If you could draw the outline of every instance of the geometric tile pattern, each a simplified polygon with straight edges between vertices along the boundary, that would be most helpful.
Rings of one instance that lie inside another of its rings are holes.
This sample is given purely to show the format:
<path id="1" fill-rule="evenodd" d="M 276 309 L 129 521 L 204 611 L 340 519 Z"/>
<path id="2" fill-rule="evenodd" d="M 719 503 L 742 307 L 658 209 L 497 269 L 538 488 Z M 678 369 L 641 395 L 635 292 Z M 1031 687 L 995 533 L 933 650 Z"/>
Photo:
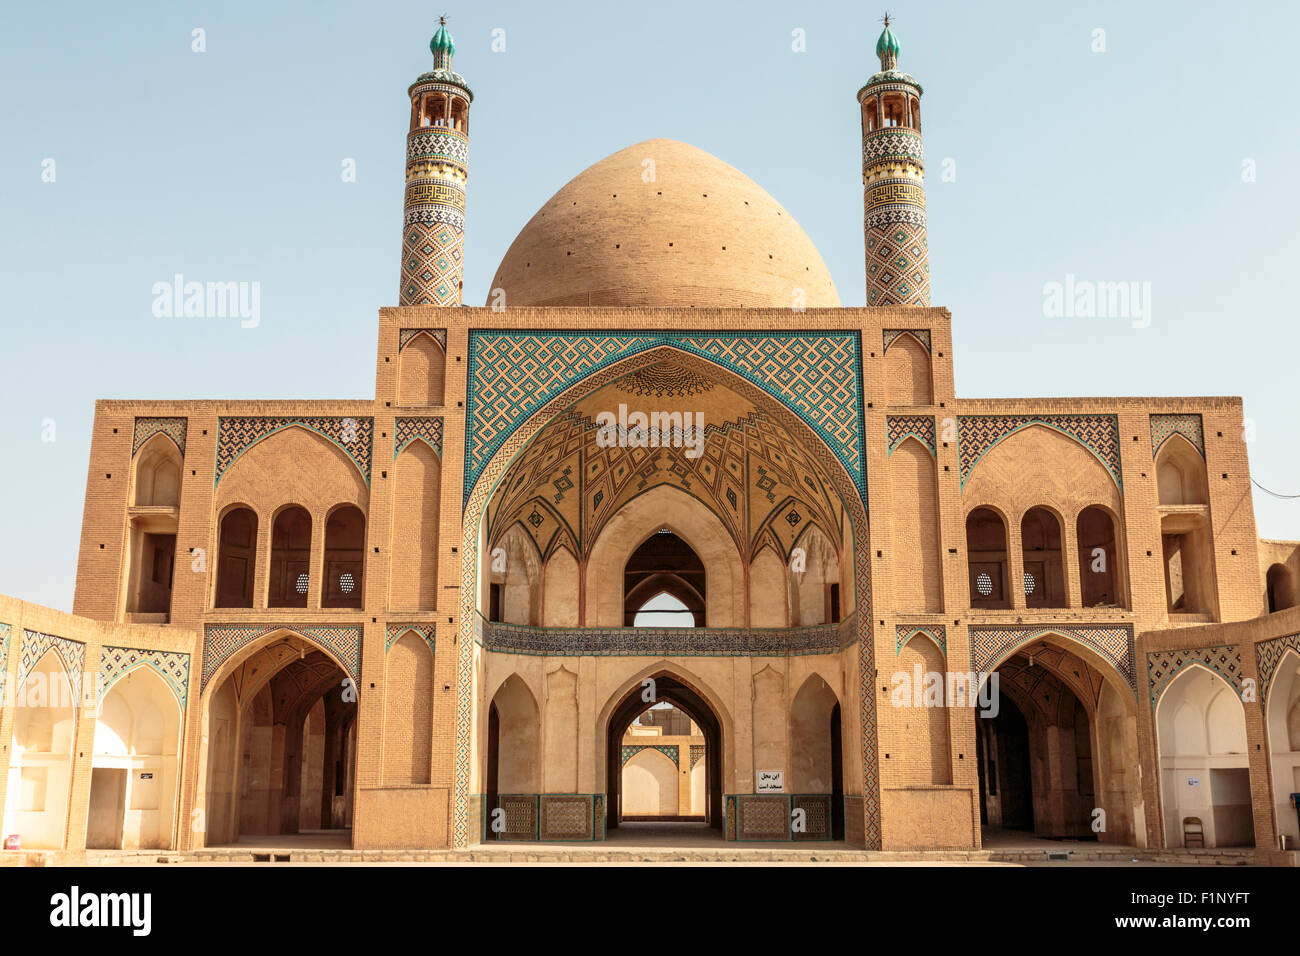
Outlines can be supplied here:
<path id="1" fill-rule="evenodd" d="M 1289 649 L 1300 652 L 1300 634 L 1293 634 L 1260 642 L 1255 645 L 1258 671 L 1261 691 L 1260 702 L 1265 703 L 1274 673 L 1284 653 Z"/>
<path id="2" fill-rule="evenodd" d="M 359 681 L 359 670 L 362 630 L 361 626 L 279 625 L 223 625 L 205 625 L 203 670 L 200 688 L 201 692 L 223 663 L 245 646 L 270 633 L 285 630 L 316 644 L 331 653 L 342 665 L 347 674 L 355 681 Z"/>
<path id="3" fill-rule="evenodd" d="M 623 745 L 620 751 L 621 765 L 625 765 L 635 754 L 643 750 L 657 750 L 670 758 L 676 767 L 679 762 L 679 745 Z"/>
<path id="4" fill-rule="evenodd" d="M 791 815 L 791 839 L 795 841 L 826 841 L 831 839 L 831 807 L 832 795 L 813 794 L 811 795 L 792 795 L 790 799 Z M 803 811 L 801 828 L 796 831 L 794 812 Z"/>
<path id="5" fill-rule="evenodd" d="M 784 840 L 789 838 L 791 819 L 789 795 L 751 795 L 737 795 L 737 840 Z"/>
<path id="6" fill-rule="evenodd" d="M 993 415 L 957 416 L 961 484 L 963 488 L 978 460 L 997 443 L 1017 431 L 1035 425 L 1046 426 L 1073 438 L 1094 454 L 1107 469 L 1118 487 L 1122 490 L 1117 416 L 1106 414 L 1080 414 L 1076 415 Z"/>
<path id="7" fill-rule="evenodd" d="M 136 417 L 134 421 L 134 431 L 132 451 L 132 458 L 154 434 L 164 434 L 175 444 L 183 458 L 185 449 L 187 426 L 187 418 L 147 417 Z"/>
<path id="8" fill-rule="evenodd" d="M 190 664 L 190 657 L 188 653 L 109 646 L 104 646 L 101 651 L 99 674 L 101 678 L 100 689 L 101 697 L 107 693 L 114 683 L 130 671 L 140 667 L 146 667 L 156 672 L 176 695 L 183 714 L 186 706 Z"/>
<path id="9" fill-rule="evenodd" d="M 1181 435 L 1205 458 L 1205 449 L 1202 416 L 1198 414 L 1151 414 L 1149 417 L 1153 459 L 1166 440 L 1174 434 Z"/>
<path id="10" fill-rule="evenodd" d="M 423 333 L 433 338 L 445 352 L 446 346 L 446 329 L 431 329 L 405 328 L 399 330 L 399 352 L 416 336 Z"/>
<path id="11" fill-rule="evenodd" d="M 873 691 L 875 666 L 871 624 L 870 532 L 865 505 L 865 489 L 853 478 L 854 471 L 834 467 L 843 460 L 822 439 L 809 442 L 808 449 L 825 468 L 849 512 L 854 552 L 854 586 L 859 613 L 851 617 L 857 632 L 859 671 L 859 698 L 863 792 L 854 803 L 854 812 L 860 815 L 848 825 L 865 849 L 881 848 L 879 765 L 877 757 L 877 704 Z M 666 347 L 610 368 L 618 360 L 609 354 L 598 363 L 588 354 L 582 361 L 589 369 L 601 364 L 602 370 L 575 374 L 564 388 L 550 386 L 546 393 L 559 399 L 540 406 L 531 401 L 529 414 L 512 415 L 511 434 L 499 444 L 498 451 L 476 465 L 477 481 L 466 502 L 462 520 L 464 556 L 475 554 L 479 526 L 491 492 L 519 454 L 539 432 L 564 411 L 560 402 L 571 405 L 639 367 L 651 365 L 667 357 Z M 461 636 L 457 664 L 456 761 L 455 765 L 452 844 L 458 848 L 468 845 L 475 661 L 474 648 L 482 633 L 476 625 L 477 561 L 461 557 Z M 803 416 L 789 411 L 789 403 L 781 397 L 767 413 L 788 429 L 807 428 L 815 438 L 818 434 Z M 731 389 L 757 406 L 771 397 L 771 392 L 743 376 Z M 679 340 L 670 347 L 687 354 L 675 363 L 707 373 L 709 358 L 697 358 Z M 859 335 L 853 339 L 854 367 L 861 372 Z M 854 387 L 860 404 L 861 382 Z M 723 816 L 731 828 L 735 818 Z"/>
<path id="12" fill-rule="evenodd" d="M 745 332 L 693 333 L 547 333 L 471 330 L 466 411 L 467 462 L 465 472 L 465 496 L 469 494 L 486 464 L 528 415 L 583 377 L 638 353 L 667 345 L 698 355 L 738 374 L 792 410 L 816 432 L 836 454 L 860 489 L 865 487 L 861 425 L 860 336 L 854 333 Z"/>
<path id="13" fill-rule="evenodd" d="M 463 261 L 464 229 L 453 222 L 410 222 L 404 227 L 402 257 L 400 302 L 402 306 L 417 305 L 459 306 L 461 302 Z"/>
<path id="14" fill-rule="evenodd" d="M 706 755 L 707 745 L 697 745 L 691 744 L 689 755 L 690 768 L 694 768 L 695 764 Z"/>
<path id="15" fill-rule="evenodd" d="M 356 465 L 369 485 L 371 464 L 374 418 L 360 417 L 223 417 L 218 418 L 218 445 L 214 487 L 235 460 L 257 442 L 276 432 L 295 426 L 304 428 L 322 435 L 338 446 Z"/>
<path id="16" fill-rule="evenodd" d="M 386 631 L 385 652 L 389 650 L 394 642 L 408 631 L 414 632 L 425 641 L 431 651 L 435 651 L 435 625 L 430 623 L 414 623 L 412 624 L 387 624 Z"/>
<path id="17" fill-rule="evenodd" d="M 1220 675 L 1240 694 L 1242 666 L 1240 645 L 1225 645 L 1204 648 L 1152 651 L 1147 653 L 1147 665 L 1150 702 L 1153 710 L 1160 695 L 1172 679 L 1188 666 L 1199 664 Z"/>
<path id="18" fill-rule="evenodd" d="M 885 329 L 883 333 L 883 346 L 882 355 L 902 335 L 907 334 L 913 337 L 925 348 L 927 352 L 931 351 L 931 331 L 927 329 Z"/>
<path id="19" fill-rule="evenodd" d="M 421 439 L 427 444 L 441 457 L 443 445 L 443 418 L 437 417 L 413 418 L 395 418 L 394 445 L 394 459 L 398 456 L 412 440 Z"/>
<path id="20" fill-rule="evenodd" d="M 929 637 L 946 656 L 946 630 L 944 625 L 901 625 L 896 625 L 896 656 L 901 653 L 901 649 L 914 637 L 919 634 Z"/>
<path id="21" fill-rule="evenodd" d="M 542 794 L 540 798 L 540 838 L 545 841 L 590 840 L 595 839 L 593 824 L 593 796 L 582 794 Z"/>
<path id="22" fill-rule="evenodd" d="M 85 660 L 85 643 L 24 628 L 24 636 L 17 677 L 17 686 L 20 690 L 26 678 L 48 650 L 53 649 L 62 661 L 70 679 L 73 694 L 80 699 Z"/>
<path id="23" fill-rule="evenodd" d="M 1025 627 L 1007 626 L 971 627 L 969 633 L 972 668 L 978 672 L 989 673 L 1015 649 L 1046 635 L 1059 635 L 1077 642 L 1093 651 L 1114 666 L 1136 695 L 1136 676 L 1134 662 L 1133 634 L 1131 625 L 1084 625 L 1080 626 Z"/>
<path id="24" fill-rule="evenodd" d="M 787 628 L 660 628 L 648 627 L 596 628 L 536 627 L 484 621 L 476 615 L 476 641 L 490 651 L 535 656 L 702 656 L 723 657 L 746 656 L 793 656 L 834 653 L 841 649 L 840 626 L 835 624 Z"/>
<path id="25" fill-rule="evenodd" d="M 926 224 L 906 221 L 880 222 L 877 214 L 866 228 L 867 305 L 872 306 L 901 305 L 928 306 L 930 297 L 930 272 Z M 924 218 L 923 210 L 918 214 Z"/>
<path id="26" fill-rule="evenodd" d="M 915 438 L 929 450 L 932 456 L 936 455 L 935 439 L 936 421 L 934 416 L 886 416 L 887 434 L 887 454 L 892 455 L 892 451 L 908 437 Z"/>

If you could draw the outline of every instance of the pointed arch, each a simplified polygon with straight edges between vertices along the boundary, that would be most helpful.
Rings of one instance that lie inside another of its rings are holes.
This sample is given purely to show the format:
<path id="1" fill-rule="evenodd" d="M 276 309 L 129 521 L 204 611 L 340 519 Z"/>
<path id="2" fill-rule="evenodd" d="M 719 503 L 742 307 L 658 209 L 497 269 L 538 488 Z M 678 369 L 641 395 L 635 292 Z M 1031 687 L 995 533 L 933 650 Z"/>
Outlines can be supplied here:
<path id="1" fill-rule="evenodd" d="M 398 404 L 405 407 L 420 406 L 438 407 L 444 404 L 446 362 L 445 348 L 426 330 L 421 330 L 411 337 L 400 349 L 398 361 Z"/>
<path id="2" fill-rule="evenodd" d="M 473 636 L 474 615 L 480 592 L 479 566 L 481 521 L 486 503 L 517 454 L 543 426 L 584 396 L 632 371 L 666 360 L 710 376 L 721 376 L 734 391 L 769 411 L 819 460 L 847 510 L 855 552 L 852 577 L 856 615 L 860 715 L 857 724 L 862 734 L 853 747 L 861 752 L 862 783 L 861 828 L 851 823 L 847 831 L 861 834 L 864 847 L 880 848 L 880 804 L 876 736 L 876 699 L 870 688 L 874 665 L 874 643 L 871 636 L 870 543 L 860 465 L 855 471 L 851 463 L 865 460 L 860 434 L 853 443 L 856 451 L 837 445 L 783 401 L 718 361 L 658 340 L 654 345 L 581 375 L 544 399 L 486 451 L 484 463 L 466 471 L 466 503 L 463 527 L 461 650 L 458 665 L 458 727 L 463 737 L 469 734 L 472 714 Z M 468 840 L 470 751 L 462 745 L 457 751 L 457 790 L 454 803 L 453 842 L 462 847 Z M 471 429 L 474 419 L 472 401 L 467 403 Z"/>
<path id="3" fill-rule="evenodd" d="M 422 636 L 415 629 L 408 629 L 389 648 L 384 659 L 384 725 L 381 779 L 385 786 L 426 785 L 431 782 L 433 745 L 434 677 L 434 654 Z"/>

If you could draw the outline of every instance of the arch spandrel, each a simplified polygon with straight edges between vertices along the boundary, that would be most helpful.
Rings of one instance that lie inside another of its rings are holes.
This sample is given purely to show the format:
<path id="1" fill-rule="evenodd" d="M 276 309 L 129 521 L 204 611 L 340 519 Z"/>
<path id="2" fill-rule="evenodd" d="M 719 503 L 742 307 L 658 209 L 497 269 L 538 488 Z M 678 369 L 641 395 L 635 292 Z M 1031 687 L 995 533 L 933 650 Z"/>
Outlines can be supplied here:
<path id="1" fill-rule="evenodd" d="M 860 333 L 831 333 L 824 336 L 783 336 L 771 333 L 728 333 L 723 336 L 612 335 L 608 336 L 554 335 L 533 351 L 533 365 L 555 364 L 544 375 L 547 384 L 514 406 L 509 396 L 521 392 L 514 384 L 480 391 L 477 376 L 482 367 L 498 360 L 509 367 L 504 351 L 515 347 L 518 339 L 539 338 L 525 333 L 481 333 L 471 329 L 470 401 L 467 405 L 467 440 L 476 446 L 467 452 L 462 570 L 460 640 L 453 844 L 468 844 L 469 795 L 475 635 L 478 617 L 480 524 L 488 502 L 517 457 L 542 428 L 592 392 L 635 371 L 665 361 L 707 378 L 717 379 L 780 422 L 813 457 L 848 510 L 854 545 L 855 608 L 860 660 L 858 666 L 863 783 L 864 843 L 869 849 L 881 846 L 875 700 L 871 687 L 874 670 L 874 644 L 871 634 L 870 544 L 865 499 L 865 457 L 862 444 Z M 793 382 L 756 383 L 744 370 L 726 366 L 722 354 L 710 354 L 700 343 L 742 342 L 748 354 L 766 348 L 773 377 L 800 356 L 778 357 L 782 343 L 793 340 L 830 342 L 812 364 L 828 379 L 842 380 L 834 391 L 845 401 L 837 403 L 828 394 L 814 389 L 825 407 L 836 406 L 831 422 L 811 423 L 787 404 L 788 394 L 772 395 Z M 494 423 L 486 427 L 479 412 L 481 402 L 491 399 Z M 578 355 L 570 339 L 601 339 Z"/>

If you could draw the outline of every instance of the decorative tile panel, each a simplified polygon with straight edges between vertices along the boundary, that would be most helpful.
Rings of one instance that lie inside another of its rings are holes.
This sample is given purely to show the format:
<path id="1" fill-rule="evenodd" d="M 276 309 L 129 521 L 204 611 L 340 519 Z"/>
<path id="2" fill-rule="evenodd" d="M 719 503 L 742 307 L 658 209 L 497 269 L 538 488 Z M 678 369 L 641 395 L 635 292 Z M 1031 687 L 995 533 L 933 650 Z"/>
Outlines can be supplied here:
<path id="1" fill-rule="evenodd" d="M 930 353 L 932 347 L 931 330 L 925 329 L 885 329 L 883 333 L 883 343 L 882 354 L 887 352 L 889 348 L 901 335 L 908 334 L 912 336 Z"/>
<path id="2" fill-rule="evenodd" d="M 1136 676 L 1134 664 L 1133 633 L 1130 625 L 1086 625 L 1084 626 L 1022 627 L 1006 626 L 970 627 L 969 634 L 972 669 L 982 673 L 990 672 L 1016 649 L 1048 635 L 1058 635 L 1082 644 L 1113 665 L 1136 695 Z"/>
<path id="3" fill-rule="evenodd" d="M 467 465 L 465 475 L 465 496 L 469 494 L 489 459 L 527 416 L 584 376 L 651 348 L 670 346 L 701 357 L 742 376 L 800 416 L 833 450 L 860 488 L 865 486 L 861 424 L 860 342 L 857 333 L 630 333 L 622 334 L 568 333 L 538 334 L 525 332 L 472 330 L 470 334 L 469 389 L 466 412 Z"/>
<path id="4" fill-rule="evenodd" d="M 146 667 L 156 672 L 176 696 L 182 712 L 186 709 L 190 663 L 190 653 L 111 646 L 104 646 L 101 651 L 100 664 L 100 693 L 103 697 L 119 679 L 138 667 Z"/>
<path id="5" fill-rule="evenodd" d="M 1220 675 L 1240 694 L 1242 666 L 1240 645 L 1224 645 L 1203 648 L 1153 651 L 1147 653 L 1147 663 L 1150 703 L 1153 710 L 1160 695 L 1171 680 L 1189 665 L 1199 664 Z"/>
<path id="6" fill-rule="evenodd" d="M 357 626 L 277 625 L 268 626 L 252 625 L 206 625 L 205 629 L 203 670 L 200 691 L 204 690 L 213 676 L 224 663 L 243 648 L 262 637 L 278 631 L 291 633 L 323 648 L 340 661 L 348 675 L 355 681 L 359 681 L 359 671 L 362 628 Z"/>
<path id="7" fill-rule="evenodd" d="M 936 422 L 934 416 L 895 416 L 891 415 L 886 417 L 887 445 L 887 454 L 892 455 L 893 450 L 909 437 L 915 438 L 929 450 L 932 456 L 936 456 Z"/>
<path id="8" fill-rule="evenodd" d="M 1300 652 L 1300 634 L 1293 634 L 1259 642 L 1256 646 L 1256 656 L 1260 687 L 1260 703 L 1265 703 L 1275 671 L 1284 653 L 1289 649 Z"/>
<path id="9" fill-rule="evenodd" d="M 840 651 L 840 627 L 836 624 L 789 628 L 667 628 L 635 627 L 618 628 L 538 627 L 481 621 L 475 637 L 487 650 L 505 653 L 552 656 L 776 656 L 833 653 Z"/>
<path id="10" fill-rule="evenodd" d="M 439 417 L 408 417 L 395 419 L 394 434 L 394 460 L 413 440 L 420 439 L 426 442 L 441 458 L 443 449 L 443 419 Z"/>
<path id="11" fill-rule="evenodd" d="M 593 801 L 590 795 L 567 795 L 541 794 L 540 799 L 540 840 L 547 841 L 593 840 Z"/>
<path id="12" fill-rule="evenodd" d="M 340 417 L 219 417 L 218 445 L 214 487 L 237 458 L 259 441 L 286 428 L 301 427 L 320 434 L 338 446 L 356 465 L 368 484 L 370 480 L 373 438 L 373 418 L 344 416 Z"/>
<path id="13" fill-rule="evenodd" d="M 707 745 L 701 745 L 691 744 L 689 754 L 689 763 L 691 770 L 702 759 L 706 756 Z"/>
<path id="14" fill-rule="evenodd" d="M 394 643 L 408 631 L 414 632 L 425 641 L 431 651 L 435 651 L 435 625 L 431 623 L 415 623 L 413 624 L 387 624 L 386 631 L 385 652 L 389 650 Z"/>
<path id="15" fill-rule="evenodd" d="M 27 677 L 43 657 L 47 651 L 53 649 L 61 660 L 69 676 L 74 696 L 81 697 L 85 660 L 85 643 L 24 628 L 22 646 L 16 685 L 21 689 Z"/>
<path id="16" fill-rule="evenodd" d="M 639 752 L 645 750 L 656 750 L 667 756 L 675 766 L 679 766 L 679 745 L 622 745 L 620 753 L 621 765 L 625 765 L 629 760 Z"/>
<path id="17" fill-rule="evenodd" d="M 447 336 L 446 329 L 399 329 L 399 352 L 403 349 L 418 335 L 423 333 L 434 339 L 445 352 Z"/>
<path id="18" fill-rule="evenodd" d="M 902 648 L 914 637 L 919 634 L 930 638 L 946 657 L 946 630 L 945 625 L 901 625 L 896 625 L 896 656 L 901 653 Z"/>
<path id="19" fill-rule="evenodd" d="M 1118 487 L 1122 489 L 1122 480 L 1117 416 L 1109 414 L 1082 414 L 1078 415 L 997 415 L 957 416 L 958 446 L 962 489 L 980 458 L 1001 441 L 1017 431 L 1036 425 L 1052 428 L 1076 440 L 1094 454 L 1106 468 Z"/>
<path id="20" fill-rule="evenodd" d="M 185 451 L 187 424 L 187 417 L 136 417 L 134 421 L 134 431 L 132 451 L 132 458 L 156 434 L 164 434 L 174 443 L 183 458 Z"/>
<path id="21" fill-rule="evenodd" d="M 1181 435 L 1205 458 L 1205 448 L 1202 416 L 1198 414 L 1150 414 L 1149 419 L 1153 459 L 1167 439 L 1175 434 Z"/>
<path id="22" fill-rule="evenodd" d="M 742 841 L 751 840 L 785 841 L 789 839 L 790 827 L 790 803 L 788 795 L 752 795 L 742 794 L 737 796 L 737 839 Z"/>
<path id="23" fill-rule="evenodd" d="M 831 825 L 832 821 L 831 795 L 811 794 L 809 795 L 794 795 L 790 798 L 791 824 L 790 839 L 796 841 L 828 841 L 832 839 Z M 803 810 L 803 831 L 796 831 L 793 826 L 793 813 L 798 810 Z"/>

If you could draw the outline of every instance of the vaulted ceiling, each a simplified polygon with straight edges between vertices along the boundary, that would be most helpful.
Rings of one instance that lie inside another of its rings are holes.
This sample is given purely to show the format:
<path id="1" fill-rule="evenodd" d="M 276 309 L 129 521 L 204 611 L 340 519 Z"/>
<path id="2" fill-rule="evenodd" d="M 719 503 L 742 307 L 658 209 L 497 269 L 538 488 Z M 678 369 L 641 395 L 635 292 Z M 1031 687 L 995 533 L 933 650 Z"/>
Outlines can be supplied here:
<path id="1" fill-rule="evenodd" d="M 751 557 L 765 546 L 772 546 L 783 560 L 809 524 L 819 527 L 833 547 L 839 548 L 845 519 L 844 507 L 822 466 L 777 420 L 721 383 L 669 362 L 635 371 L 587 396 L 539 431 L 502 478 L 488 507 L 488 539 L 493 548 L 508 529 L 518 523 L 545 559 L 560 546 L 585 559 L 607 521 L 633 497 L 665 483 L 696 497 L 715 513 L 732 534 L 741 553 Z M 600 447 L 598 417 L 603 411 L 618 415 L 620 406 L 632 412 L 674 412 L 702 414 L 705 438 L 701 453 L 692 459 L 683 447 L 631 447 L 624 441 L 613 447 Z"/>

